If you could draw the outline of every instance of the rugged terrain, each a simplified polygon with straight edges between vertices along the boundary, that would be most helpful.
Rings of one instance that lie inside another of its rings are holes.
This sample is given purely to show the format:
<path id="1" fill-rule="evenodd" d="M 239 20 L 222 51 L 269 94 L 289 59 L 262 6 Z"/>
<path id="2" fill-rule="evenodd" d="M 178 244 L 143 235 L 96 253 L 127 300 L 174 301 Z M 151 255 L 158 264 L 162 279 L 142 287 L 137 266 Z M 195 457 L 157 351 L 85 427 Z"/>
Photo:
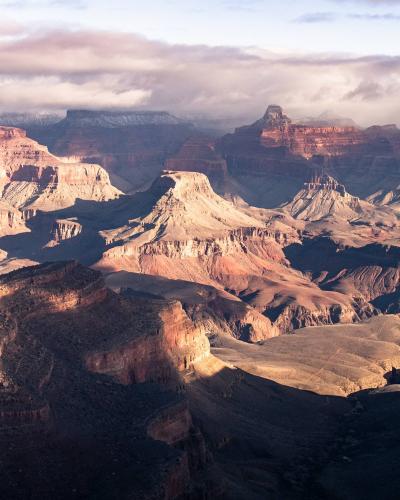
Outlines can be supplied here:
<path id="1" fill-rule="evenodd" d="M 190 322 L 178 302 L 118 295 L 105 288 L 101 275 L 74 262 L 68 262 L 23 269 L 2 277 L 0 284 L 2 329 L 0 347 L 0 436 L 3 452 L 0 467 L 2 498 L 100 498 L 174 498 L 187 493 L 195 486 L 195 475 L 206 467 L 206 457 L 201 435 L 193 425 L 186 401 L 180 394 L 182 383 L 180 374 L 190 369 L 193 363 L 210 355 L 207 338 Z"/>
<path id="2" fill-rule="evenodd" d="M 300 189 L 304 182 L 309 182 L 315 172 L 323 171 L 337 180 L 351 194 L 383 205 L 390 204 L 396 207 L 400 175 L 399 150 L 400 131 L 394 126 L 382 127 L 377 126 L 366 129 L 350 126 L 326 124 L 322 126 L 314 123 L 307 125 L 293 123 L 283 112 L 281 106 L 269 106 L 263 118 L 248 126 L 237 128 L 235 132 L 222 137 L 216 144 L 216 149 L 227 162 L 229 176 L 234 179 L 236 186 L 240 186 L 239 194 L 250 204 L 270 208 L 289 202 Z"/>
<path id="3" fill-rule="evenodd" d="M 272 339 L 258 345 L 250 345 L 222 334 L 211 355 L 205 334 L 188 318 L 178 300 L 161 298 L 128 285 L 118 294 L 106 288 L 100 274 L 73 262 L 60 262 L 27 268 L 3 276 L 0 281 L 2 329 L 0 357 L 0 440 L 4 451 L 0 465 L 0 491 L 5 498 L 204 498 L 318 498 L 333 491 L 330 481 L 332 466 L 342 474 L 342 491 L 351 492 L 355 481 L 348 477 L 340 456 L 353 426 L 360 422 L 373 434 L 369 407 L 376 395 L 360 395 L 354 400 L 342 397 L 355 389 L 384 386 L 384 373 L 399 361 L 398 319 L 393 317 L 377 318 L 368 324 L 307 329 L 300 334 Z M 340 347 L 340 373 L 333 369 L 332 344 Z M 187 283 L 175 283 L 175 289 L 183 288 L 192 305 L 194 292 Z M 355 468 L 365 452 L 353 448 L 351 462 Z M 164 295 L 176 293 L 166 284 L 161 291 Z"/>
<path id="4" fill-rule="evenodd" d="M 64 120 L 21 118 L 31 120 L 30 133 L 50 147 L 51 152 L 16 127 L 0 127 L 0 321 L 0 442 L 4 452 L 0 462 L 0 496 L 7 498 L 161 498 L 304 499 L 397 498 L 399 429 L 394 420 L 399 408 L 397 380 L 400 363 L 400 230 L 397 186 L 400 133 L 392 126 L 362 129 L 346 121 L 329 122 L 327 117 L 301 124 L 292 122 L 278 106 L 270 106 L 263 118 L 216 141 L 196 132 L 190 125 L 166 113 L 70 111 Z"/>
<path id="5" fill-rule="evenodd" d="M 47 145 L 52 153 L 59 156 L 69 157 L 75 160 L 100 164 L 109 174 L 113 184 L 120 189 L 126 192 L 147 187 L 161 171 L 166 158 L 177 151 L 187 138 L 193 134 L 193 125 L 164 112 L 128 111 L 123 112 L 108 111 L 69 110 L 65 118 L 45 127 L 30 126 L 27 131 L 35 139 Z"/>
<path id="6" fill-rule="evenodd" d="M 111 185 L 108 175 L 99 165 L 79 163 L 56 157 L 50 154 L 45 146 L 40 145 L 26 136 L 25 131 L 16 128 L 0 127 L 0 157 L 2 201 L 23 212 L 21 217 L 29 218 L 35 210 L 52 211 L 73 205 L 77 199 L 100 201 L 104 201 L 115 198 L 121 193 Z"/>

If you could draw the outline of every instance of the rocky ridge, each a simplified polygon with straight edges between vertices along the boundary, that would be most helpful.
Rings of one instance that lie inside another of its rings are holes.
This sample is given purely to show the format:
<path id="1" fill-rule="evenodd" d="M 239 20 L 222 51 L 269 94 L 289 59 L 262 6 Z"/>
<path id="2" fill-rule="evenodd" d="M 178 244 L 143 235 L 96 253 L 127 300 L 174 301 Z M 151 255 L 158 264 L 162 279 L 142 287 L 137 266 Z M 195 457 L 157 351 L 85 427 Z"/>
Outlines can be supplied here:
<path id="1" fill-rule="evenodd" d="M 10 273 L 0 279 L 0 307 L 3 328 L 0 343 L 0 442 L 11 451 L 4 454 L 0 471 L 2 479 L 0 491 L 6 495 L 10 492 L 18 467 L 24 469 L 25 481 L 16 489 L 37 499 L 45 492 L 64 498 L 65 483 L 74 488 L 79 496 L 96 495 L 97 486 L 87 461 L 82 458 L 79 471 L 73 470 L 74 456 L 63 444 L 63 440 L 81 440 L 80 448 L 88 453 L 103 450 L 95 469 L 104 468 L 115 472 L 102 478 L 102 488 L 109 489 L 115 488 L 134 498 L 152 498 L 160 494 L 170 499 L 183 494 L 190 488 L 190 479 L 206 461 L 201 435 L 195 429 L 185 400 L 176 393 L 160 391 L 160 384 L 180 391 L 182 384 L 179 373 L 189 370 L 193 363 L 210 355 L 207 338 L 194 327 L 177 302 L 117 295 L 105 288 L 101 275 L 74 262 L 47 264 Z M 146 484 L 126 479 L 122 472 L 134 455 L 131 471 L 134 478 L 144 474 L 147 460 L 153 463 Z M 34 457 L 41 456 L 41 462 L 35 466 L 28 458 L 22 466 L 18 456 L 28 445 Z M 143 390 L 142 383 L 154 383 Z M 115 451 L 110 455 L 106 450 L 111 448 Z M 91 437 L 96 427 L 96 439 Z M 119 439 L 124 434 L 124 445 Z M 169 445 L 177 447 L 175 452 Z"/>

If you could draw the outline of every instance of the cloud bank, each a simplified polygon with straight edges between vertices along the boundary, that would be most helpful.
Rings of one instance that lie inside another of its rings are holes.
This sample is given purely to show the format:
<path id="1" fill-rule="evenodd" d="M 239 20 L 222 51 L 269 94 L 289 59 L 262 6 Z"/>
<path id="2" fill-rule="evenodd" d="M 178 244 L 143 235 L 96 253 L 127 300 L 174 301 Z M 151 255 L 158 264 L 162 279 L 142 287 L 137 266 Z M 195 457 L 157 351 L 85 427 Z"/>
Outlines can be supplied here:
<path id="1" fill-rule="evenodd" d="M 180 115 L 195 114 L 207 114 L 212 117 L 255 117 L 261 115 L 268 103 L 280 103 L 292 114 L 300 116 L 316 114 L 328 109 L 352 117 L 364 124 L 376 122 L 400 122 L 400 57 L 381 56 L 357 57 L 331 54 L 323 55 L 304 55 L 278 54 L 253 48 L 242 48 L 172 45 L 131 34 L 85 31 L 51 31 L 39 34 L 32 33 L 21 38 L 0 38 L 0 111 L 62 110 L 68 108 L 131 108 L 164 109 Z"/>

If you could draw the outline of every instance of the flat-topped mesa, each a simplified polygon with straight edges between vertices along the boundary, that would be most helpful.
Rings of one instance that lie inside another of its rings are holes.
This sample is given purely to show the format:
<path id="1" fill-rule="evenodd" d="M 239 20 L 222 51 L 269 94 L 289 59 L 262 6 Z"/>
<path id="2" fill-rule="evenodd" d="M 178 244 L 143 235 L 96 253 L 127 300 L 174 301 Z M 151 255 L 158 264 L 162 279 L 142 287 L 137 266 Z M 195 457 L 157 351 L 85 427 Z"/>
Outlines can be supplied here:
<path id="1" fill-rule="evenodd" d="M 100 110 L 68 110 L 65 120 L 69 123 L 74 124 L 79 127 L 86 127 L 84 126 L 111 128 L 126 126 L 155 125 L 172 125 L 184 123 L 182 120 L 164 111 L 136 111 L 128 110 L 124 111 Z"/>
<path id="2" fill-rule="evenodd" d="M 250 215 L 214 192 L 207 177 L 203 173 L 166 171 L 138 201 L 151 200 L 146 207 L 140 206 L 141 216 L 129 219 L 129 211 L 134 211 L 134 200 L 126 207 L 128 224 L 117 228 L 101 231 L 101 235 L 109 247 L 96 265 L 99 269 L 118 270 L 125 270 L 213 285 L 220 282 L 223 276 L 230 274 L 262 273 L 271 266 L 271 261 L 283 266 L 287 263 L 281 247 L 277 240 L 281 238 L 280 232 L 267 227 L 262 217 Z"/>
<path id="3" fill-rule="evenodd" d="M 26 133 L 25 130 L 19 128 L 13 127 L 0 126 L 0 140 L 4 140 L 16 138 L 22 138 L 26 137 Z"/>
<path id="4" fill-rule="evenodd" d="M 140 217 L 129 219 L 130 206 L 127 206 L 128 225 L 100 232 L 107 244 L 114 244 L 103 256 L 108 259 L 117 260 L 129 255 L 136 262 L 133 269 L 137 271 L 138 259 L 143 264 L 145 260 L 144 256 L 158 255 L 173 258 L 182 258 L 189 257 L 200 258 L 204 256 L 240 249 L 242 240 L 252 238 L 265 242 L 265 248 L 268 248 L 268 238 L 275 251 L 276 244 L 263 221 L 248 215 L 214 192 L 207 177 L 203 174 L 195 172 L 182 172 L 164 171 L 162 175 L 155 181 L 144 197 L 148 202 Z"/>
<path id="5" fill-rule="evenodd" d="M 2 198 L 14 207 L 24 209 L 39 209 L 46 211 L 69 207 L 73 205 L 77 199 L 96 201 L 104 201 L 116 198 L 121 193 L 111 185 L 108 174 L 103 168 L 96 164 L 74 163 L 50 154 L 46 146 L 41 145 L 26 136 L 25 132 L 20 129 L 1 128 L 0 133 L 0 177 L 2 190 Z"/>
<path id="6" fill-rule="evenodd" d="M 166 193 L 170 198 L 172 196 L 178 199 L 185 200 L 190 200 L 193 195 L 203 195 L 212 198 L 217 196 L 213 190 L 208 179 L 204 174 L 197 172 L 176 171 L 168 170 L 164 170 L 151 186 L 150 191 L 159 193 L 161 191 L 165 188 L 169 188 Z"/>
<path id="7" fill-rule="evenodd" d="M 149 190 L 149 194 L 156 200 L 149 214 L 140 219 L 141 223 L 157 225 L 163 230 L 158 233 L 158 239 L 171 240 L 186 240 L 196 238 L 211 238 L 224 234 L 233 229 L 244 227 L 266 227 L 260 221 L 235 208 L 233 204 L 227 201 L 214 192 L 207 177 L 203 174 L 198 172 L 164 171 L 161 175 L 153 184 Z"/>

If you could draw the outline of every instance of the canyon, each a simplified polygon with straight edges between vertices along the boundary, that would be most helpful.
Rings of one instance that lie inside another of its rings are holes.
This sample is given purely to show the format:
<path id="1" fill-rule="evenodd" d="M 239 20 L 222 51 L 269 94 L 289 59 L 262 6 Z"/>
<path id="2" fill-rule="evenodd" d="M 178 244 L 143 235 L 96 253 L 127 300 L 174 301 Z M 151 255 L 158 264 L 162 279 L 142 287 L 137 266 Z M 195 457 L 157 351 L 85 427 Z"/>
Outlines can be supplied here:
<path id="1" fill-rule="evenodd" d="M 66 157 L 79 161 L 100 164 L 108 173 L 114 186 L 126 192 L 147 187 L 162 169 L 164 161 L 193 134 L 193 124 L 165 112 L 142 112 L 130 111 L 124 112 L 77 110 L 69 110 L 64 118 L 54 123 L 39 127 L 34 124 L 27 127 L 28 132 L 32 138 L 47 145 L 52 153 L 58 156 Z"/>
<path id="2" fill-rule="evenodd" d="M 374 461 L 389 463 L 381 446 L 371 449 L 363 440 L 363 431 L 372 443 L 384 442 L 394 464 L 398 458 L 398 428 L 389 424 L 398 410 L 396 374 L 400 366 L 400 216 L 398 210 L 400 132 L 393 126 L 361 128 L 347 120 L 330 123 L 327 117 L 302 123 L 293 122 L 279 106 L 271 105 L 262 118 L 218 139 L 166 112 L 72 110 L 64 117 L 5 116 L 0 132 L 0 438 L 5 453 L 0 463 L 0 493 L 6 498 L 132 498 L 151 499 L 260 498 L 353 498 L 362 469 L 369 470 L 362 498 L 376 498 Z M 389 500 L 398 482 L 393 466 L 381 473 L 388 484 L 377 483 Z M 385 425 L 374 428 L 378 407 Z"/>
<path id="3" fill-rule="evenodd" d="M 235 339 L 227 332 L 219 334 L 218 343 L 211 350 L 205 333 L 186 313 L 165 279 L 163 297 L 143 291 L 150 287 L 136 276 L 136 287 L 131 275 L 118 294 L 107 288 L 100 273 L 70 261 L 23 268 L 0 278 L 0 305 L 2 324 L 0 351 L 0 438 L 4 452 L 0 463 L 1 493 L 7 498 L 27 496 L 38 498 L 48 495 L 58 498 L 112 496 L 135 498 L 200 498 L 208 494 L 215 498 L 257 498 L 274 497 L 297 498 L 307 490 L 310 499 L 333 493 L 328 473 L 333 466 L 346 478 L 345 462 L 331 457 L 344 452 L 351 434 L 355 443 L 359 443 L 351 430 L 360 423 L 371 433 L 375 415 L 373 402 L 376 398 L 392 400 L 397 386 L 385 386 L 385 373 L 400 362 L 399 317 L 380 316 L 361 324 L 308 328 L 293 336 L 279 336 L 254 345 Z M 351 456 L 351 471 L 365 461 L 365 451 L 354 446 L 345 452 Z M 187 283 L 175 283 L 175 289 L 184 288 L 188 297 L 194 293 Z M 342 486 L 347 493 L 352 491 L 354 480 L 347 478 Z M 367 466 L 380 457 L 378 448 L 368 460 Z M 387 431 L 381 431 L 380 438 L 388 439 Z M 395 485 L 397 479 L 389 473 Z"/>

